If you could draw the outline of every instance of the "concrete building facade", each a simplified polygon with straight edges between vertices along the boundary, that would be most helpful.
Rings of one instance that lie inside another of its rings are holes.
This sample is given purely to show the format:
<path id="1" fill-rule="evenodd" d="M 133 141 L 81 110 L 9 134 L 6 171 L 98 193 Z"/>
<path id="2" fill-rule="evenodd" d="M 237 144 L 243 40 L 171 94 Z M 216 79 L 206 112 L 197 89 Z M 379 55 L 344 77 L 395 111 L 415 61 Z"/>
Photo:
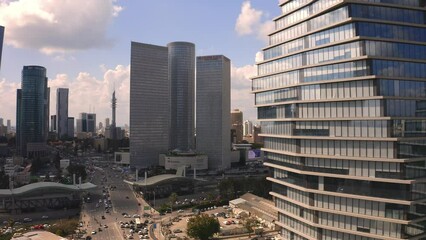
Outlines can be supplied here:
<path id="1" fill-rule="evenodd" d="M 231 143 L 229 135 L 230 131 L 230 61 L 227 57 L 220 55 L 214 56 L 203 56 L 197 57 L 197 101 L 196 109 L 197 115 L 197 125 L 196 136 L 197 134 L 196 148 L 198 153 L 206 154 L 208 157 L 208 165 L 209 169 L 228 169 L 231 165 L 230 161 Z"/>
<path id="2" fill-rule="evenodd" d="M 235 109 L 231 111 L 231 129 L 233 129 L 235 130 L 236 138 L 231 142 L 236 143 L 241 143 L 241 142 L 243 139 L 243 112 L 238 109 Z"/>

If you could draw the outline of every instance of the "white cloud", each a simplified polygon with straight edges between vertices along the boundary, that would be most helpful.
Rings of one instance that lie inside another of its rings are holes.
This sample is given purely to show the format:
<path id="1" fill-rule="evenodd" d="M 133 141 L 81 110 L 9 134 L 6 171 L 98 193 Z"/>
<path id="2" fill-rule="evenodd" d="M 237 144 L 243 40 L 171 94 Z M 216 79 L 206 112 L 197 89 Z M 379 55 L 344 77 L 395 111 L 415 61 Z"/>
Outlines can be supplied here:
<path id="1" fill-rule="evenodd" d="M 115 0 L 18 0 L 16 1 L 4 1 L 0 2 L 0 25 L 6 26 L 5 35 L 5 43 L 17 48 L 29 48 L 36 49 L 46 54 L 71 52 L 72 51 L 93 48 L 98 48 L 112 45 L 112 40 L 106 37 L 107 28 L 113 19 L 124 8 L 114 4 Z"/>
<path id="2" fill-rule="evenodd" d="M 243 118 L 255 121 L 257 118 L 256 110 L 254 106 L 254 94 L 251 93 L 251 82 L 250 77 L 256 76 L 256 66 L 252 65 L 247 65 L 242 67 L 238 67 L 232 66 L 231 71 L 231 109 L 239 108 L 243 113 Z"/>
<path id="3" fill-rule="evenodd" d="M 86 72 L 81 72 L 73 79 L 69 79 L 69 76 L 65 74 L 57 74 L 54 79 L 49 80 L 49 86 L 51 89 L 51 104 L 50 108 L 51 114 L 55 114 L 56 110 L 55 109 L 56 105 L 55 101 L 56 97 L 56 89 L 61 87 L 70 89 L 69 96 L 69 115 L 78 118 L 79 112 L 88 112 L 91 110 L 97 114 L 97 122 L 103 121 L 107 117 L 111 118 L 111 101 L 112 93 L 115 86 L 118 107 L 117 105 L 117 125 L 123 125 L 128 122 L 129 113 L 130 75 L 130 66 L 117 65 L 115 68 L 111 69 L 104 68 L 103 76 L 100 80 Z"/>
<path id="4" fill-rule="evenodd" d="M 267 34 L 271 33 L 274 29 L 274 23 L 270 20 L 263 21 L 261 17 L 265 18 L 267 14 L 260 10 L 254 9 L 251 5 L 250 1 L 244 1 L 241 7 L 241 11 L 237 19 L 235 26 L 235 30 L 238 34 L 242 36 L 247 35 L 254 35 L 258 38 L 264 41 L 268 40 Z"/>
<path id="5" fill-rule="evenodd" d="M 0 114 L 0 118 L 6 119 L 4 121 L 5 123 L 7 119 L 13 120 L 12 121 L 12 125 L 15 125 L 14 120 L 16 117 L 16 89 L 20 88 L 20 83 L 10 82 L 6 81 L 6 79 L 2 79 L 1 81 L 0 79 L 0 110 L 1 108 Z"/>

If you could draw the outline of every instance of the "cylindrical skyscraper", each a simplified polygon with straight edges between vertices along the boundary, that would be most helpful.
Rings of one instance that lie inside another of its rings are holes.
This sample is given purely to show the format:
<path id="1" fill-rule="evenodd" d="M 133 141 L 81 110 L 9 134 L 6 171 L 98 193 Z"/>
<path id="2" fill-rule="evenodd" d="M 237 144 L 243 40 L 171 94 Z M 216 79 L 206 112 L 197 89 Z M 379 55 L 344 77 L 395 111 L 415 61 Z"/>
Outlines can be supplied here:
<path id="1" fill-rule="evenodd" d="M 169 74 L 171 90 L 171 123 L 170 146 L 171 149 L 178 149 L 184 151 L 194 149 L 195 144 L 194 143 L 195 120 L 194 116 L 195 104 L 195 46 L 193 43 L 185 42 L 172 42 L 167 45 L 168 49 L 169 67 Z"/>

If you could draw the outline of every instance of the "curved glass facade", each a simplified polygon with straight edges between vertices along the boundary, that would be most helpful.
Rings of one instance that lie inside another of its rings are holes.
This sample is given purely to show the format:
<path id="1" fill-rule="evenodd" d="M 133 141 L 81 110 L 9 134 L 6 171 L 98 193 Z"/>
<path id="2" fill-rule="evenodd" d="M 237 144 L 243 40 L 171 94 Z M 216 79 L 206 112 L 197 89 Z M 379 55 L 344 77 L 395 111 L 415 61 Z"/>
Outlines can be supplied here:
<path id="1" fill-rule="evenodd" d="M 193 43 L 183 42 L 172 42 L 167 45 L 169 56 L 169 74 L 171 85 L 171 120 L 170 145 L 171 149 L 179 149 L 185 151 L 191 149 L 195 149 L 195 143 L 194 139 L 195 131 L 195 119 L 194 115 L 195 109 L 195 46 Z"/>
<path id="2" fill-rule="evenodd" d="M 264 60 L 257 64 L 258 76 L 253 78 L 252 85 L 264 139 L 265 165 L 272 168 L 272 193 L 276 206 L 279 210 L 278 225 L 282 227 L 281 234 L 284 239 L 294 240 L 315 239 L 321 240 L 354 239 L 426 239 L 426 226 L 423 219 L 426 215 L 426 182 L 426 118 L 426 47 L 425 0 L 353 0 L 349 1 L 329 0 L 289 0 L 280 5 L 283 14 L 274 20 L 276 29 L 270 36 L 269 45 L 263 51 Z"/>

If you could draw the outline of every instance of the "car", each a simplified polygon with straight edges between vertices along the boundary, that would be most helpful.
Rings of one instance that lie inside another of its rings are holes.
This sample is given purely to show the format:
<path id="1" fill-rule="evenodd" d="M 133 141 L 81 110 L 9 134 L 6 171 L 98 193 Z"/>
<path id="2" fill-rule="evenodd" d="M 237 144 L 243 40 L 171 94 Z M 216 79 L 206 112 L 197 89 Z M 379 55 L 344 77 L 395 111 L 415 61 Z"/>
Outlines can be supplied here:
<path id="1" fill-rule="evenodd" d="M 106 225 L 103 226 L 104 228 L 108 228 L 108 226 Z"/>
<path id="2" fill-rule="evenodd" d="M 95 231 L 92 231 L 91 234 L 94 235 L 98 232 Z"/>
<path id="3" fill-rule="evenodd" d="M 31 222 L 33 220 L 30 218 L 24 218 L 23 221 L 26 222 Z M 15 224 L 16 224 L 16 223 L 15 222 Z"/>
<path id="4" fill-rule="evenodd" d="M 126 199 L 129 199 L 129 196 L 126 196 Z"/>
<path id="5" fill-rule="evenodd" d="M 99 227 L 98 230 L 100 233 L 102 230 L 102 228 Z"/>
<path id="6" fill-rule="evenodd" d="M 182 233 L 182 230 L 180 229 L 177 229 L 173 230 L 173 233 Z"/>
<path id="7" fill-rule="evenodd" d="M 100 217 L 103 219 L 105 219 L 105 216 L 103 215 Z"/>
<path id="8" fill-rule="evenodd" d="M 185 212 L 183 211 L 185 210 L 180 209 L 176 212 L 181 213 Z"/>
<path id="9" fill-rule="evenodd" d="M 127 238 L 130 239 L 134 239 L 132 235 L 128 235 Z"/>
<path id="10" fill-rule="evenodd" d="M 45 215 L 40 218 L 44 219 L 46 219 L 50 218 L 46 215 Z"/>

